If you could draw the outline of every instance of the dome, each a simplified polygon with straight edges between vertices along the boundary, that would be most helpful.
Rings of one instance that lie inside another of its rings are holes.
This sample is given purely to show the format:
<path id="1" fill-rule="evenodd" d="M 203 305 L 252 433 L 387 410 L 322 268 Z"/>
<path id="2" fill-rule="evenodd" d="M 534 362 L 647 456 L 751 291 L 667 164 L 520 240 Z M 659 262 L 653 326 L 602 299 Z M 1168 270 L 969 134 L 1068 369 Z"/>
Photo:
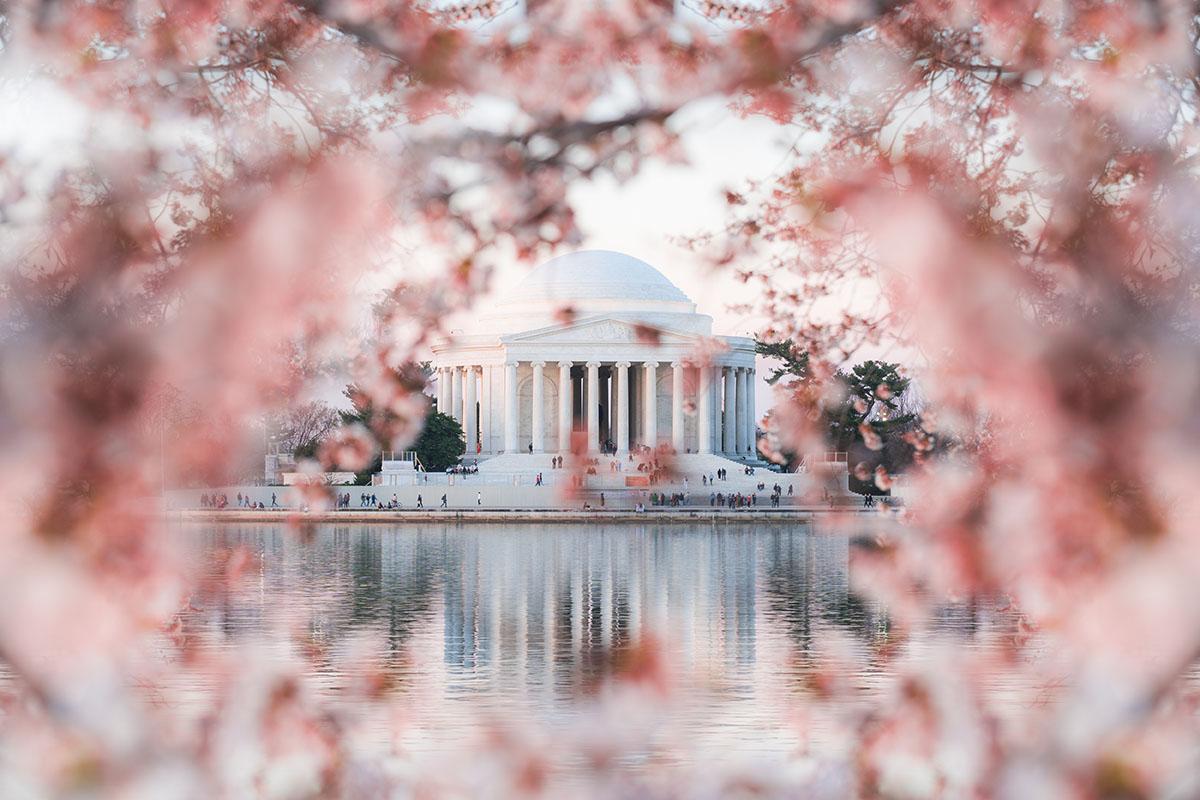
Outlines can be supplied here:
<path id="1" fill-rule="evenodd" d="M 540 265 L 507 295 L 502 305 L 526 304 L 539 301 L 586 303 L 592 301 L 634 301 L 640 303 L 690 303 L 689 298 L 659 271 L 644 261 L 623 253 L 603 250 L 584 250 L 558 256 Z"/>
<path id="2" fill-rule="evenodd" d="M 565 324 L 566 320 L 582 320 L 601 316 L 634 324 L 644 324 L 675 331 L 703 335 L 711 334 L 711 317 L 697 313 L 695 304 L 676 286 L 654 267 L 639 259 L 623 253 L 603 250 L 583 250 L 556 257 L 540 265 L 497 299 L 494 305 L 468 323 L 467 330 L 479 335 L 504 335 Z"/>

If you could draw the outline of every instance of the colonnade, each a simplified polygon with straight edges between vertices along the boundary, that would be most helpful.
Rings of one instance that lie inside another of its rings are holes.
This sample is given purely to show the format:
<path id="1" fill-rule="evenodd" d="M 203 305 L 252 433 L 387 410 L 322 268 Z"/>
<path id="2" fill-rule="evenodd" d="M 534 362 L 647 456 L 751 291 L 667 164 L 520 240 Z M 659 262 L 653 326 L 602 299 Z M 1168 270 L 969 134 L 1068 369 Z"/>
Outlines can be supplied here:
<path id="1" fill-rule="evenodd" d="M 734 458 L 753 456 L 756 444 L 754 367 L 733 365 L 694 365 L 681 360 L 670 363 L 670 431 L 658 431 L 659 380 L 660 362 L 623 360 L 613 362 L 564 360 L 551 364 L 540 360 L 520 362 L 513 360 L 500 364 L 438 366 L 435 372 L 438 408 L 463 424 L 468 455 L 479 450 L 479 434 L 490 440 L 488 427 L 497 415 L 486 411 L 481 419 L 476 409 L 495 409 L 491 396 L 492 370 L 503 368 L 503 453 L 570 453 L 572 431 L 585 431 L 588 453 L 601 451 L 601 404 L 616 412 L 608 431 L 618 454 L 627 454 L 631 445 L 631 413 L 636 419 L 641 444 L 668 445 L 677 452 L 719 453 Z M 532 371 L 532 404 L 529 443 L 519 442 L 518 367 L 525 363 Z M 557 366 L 558 441 L 546 442 L 545 369 Z M 685 425 L 689 398 L 696 418 L 696 447 L 686 447 Z M 581 412 L 576 418 L 576 385 L 571 370 L 581 366 L 580 387 L 584 402 L 578 404 Z M 641 372 L 636 408 L 631 407 L 631 377 Z M 601 367 L 606 368 L 608 392 L 601 390 Z"/>

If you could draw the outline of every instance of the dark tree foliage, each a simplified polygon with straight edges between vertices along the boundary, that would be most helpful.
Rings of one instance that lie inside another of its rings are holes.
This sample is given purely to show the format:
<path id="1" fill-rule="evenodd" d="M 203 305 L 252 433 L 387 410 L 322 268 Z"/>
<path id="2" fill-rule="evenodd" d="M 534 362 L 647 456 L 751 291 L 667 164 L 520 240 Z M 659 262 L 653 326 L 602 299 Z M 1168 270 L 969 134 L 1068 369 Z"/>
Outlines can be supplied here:
<path id="1" fill-rule="evenodd" d="M 315 459 L 317 456 L 317 452 L 321 444 L 320 440 L 311 440 L 302 444 L 295 449 L 293 454 L 295 458 L 299 460 L 308 459 Z"/>
<path id="2" fill-rule="evenodd" d="M 849 373 L 840 371 L 834 377 L 844 388 L 844 402 L 827 408 L 830 443 L 837 450 L 847 450 L 857 442 L 865 442 L 869 449 L 878 450 L 892 437 L 910 429 L 917 419 L 916 414 L 900 413 L 898 399 L 908 388 L 910 381 L 899 374 L 899 364 L 870 360 L 856 365 Z M 871 430 L 878 439 L 871 436 Z"/>
<path id="3" fill-rule="evenodd" d="M 345 425 L 361 424 L 374 434 L 375 429 L 371 424 L 379 416 L 368 394 L 364 392 L 354 384 L 349 384 L 343 391 L 343 395 L 351 402 L 351 410 L 340 410 L 341 422 Z M 372 476 L 382 470 L 382 455 L 377 446 L 376 454 L 370 463 L 362 470 L 356 473 L 355 485 L 370 485 Z"/>
<path id="4" fill-rule="evenodd" d="M 802 381 L 807 380 L 810 376 L 808 352 L 799 349 L 791 338 L 777 342 L 766 342 L 755 338 L 755 353 L 778 360 L 781 364 L 773 368 L 767 380 L 768 385 L 774 385 L 785 377 Z"/>
<path id="5" fill-rule="evenodd" d="M 356 384 L 349 384 L 342 392 L 351 405 L 350 409 L 340 411 L 341 423 L 346 426 L 358 424 L 366 428 L 375 441 L 376 455 L 368 466 L 356 473 L 356 485 L 370 485 L 372 476 L 382 470 L 382 450 L 388 449 L 398 429 L 404 428 L 404 421 L 386 407 L 382 407 L 373 402 L 371 393 Z M 393 382 L 409 392 L 422 392 L 431 371 L 429 361 L 421 362 L 408 362 L 392 372 L 390 377 Z"/>
<path id="6" fill-rule="evenodd" d="M 378 451 L 371 462 L 362 470 L 355 473 L 355 484 L 360 486 L 371 485 L 373 476 L 382 471 L 382 453 Z"/>
<path id="7" fill-rule="evenodd" d="M 844 389 L 844 402 L 827 408 L 829 440 L 833 448 L 847 452 L 849 465 L 864 465 L 869 473 L 881 465 L 891 474 L 901 473 L 912 461 L 914 449 L 902 436 L 919 425 L 918 415 L 911 413 L 902 413 L 899 400 L 911 383 L 899 373 L 899 364 L 869 360 L 856 365 L 850 372 L 838 372 L 835 377 Z M 852 468 L 849 481 L 851 490 L 861 494 L 886 494 L 877 488 L 872 479 L 860 480 Z"/>
<path id="8" fill-rule="evenodd" d="M 465 437 L 461 424 L 451 416 L 432 410 L 426 418 L 424 427 L 414 446 L 418 456 L 427 471 L 441 471 L 458 462 L 465 451 Z"/>
<path id="9" fill-rule="evenodd" d="M 841 390 L 841 401 L 824 406 L 828 446 L 832 449 L 849 453 L 849 464 L 864 464 L 872 470 L 881 464 L 890 473 L 900 472 L 912 462 L 913 447 L 901 437 L 918 424 L 917 414 L 901 413 L 899 399 L 910 385 L 910 380 L 900 375 L 900 364 L 869 360 L 856 365 L 849 371 L 838 371 L 834 377 Z M 802 386 L 813 381 L 809 353 L 796 345 L 792 338 L 772 343 L 755 338 L 756 353 L 773 359 L 779 363 L 773 367 L 767 379 L 768 385 Z M 859 480 L 852 474 L 850 478 L 851 488 L 861 493 L 877 493 L 873 483 Z"/>
<path id="10" fill-rule="evenodd" d="M 340 412 L 343 425 L 361 424 L 374 434 L 380 444 L 389 441 L 396 428 L 402 421 L 391 411 L 384 407 L 377 406 L 372 400 L 371 392 L 356 384 L 350 384 L 343 389 L 343 394 L 351 404 L 351 408 Z M 399 368 L 391 371 L 390 383 L 412 393 L 423 391 L 431 373 L 430 362 L 407 362 Z"/>

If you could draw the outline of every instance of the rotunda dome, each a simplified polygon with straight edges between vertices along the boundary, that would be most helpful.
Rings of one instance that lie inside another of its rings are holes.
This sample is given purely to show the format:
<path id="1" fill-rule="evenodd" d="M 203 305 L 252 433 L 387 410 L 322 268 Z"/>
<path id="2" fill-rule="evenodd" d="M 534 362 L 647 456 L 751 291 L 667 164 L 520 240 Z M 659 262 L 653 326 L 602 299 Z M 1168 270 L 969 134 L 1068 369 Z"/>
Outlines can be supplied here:
<path id="1" fill-rule="evenodd" d="M 690 303 L 689 298 L 659 271 L 642 260 L 620 252 L 601 250 L 584 250 L 558 256 L 538 266 L 504 297 L 500 305 L 524 305 L 539 302 L 588 304 L 592 301 L 632 301 L 636 303 Z"/>
<path id="2" fill-rule="evenodd" d="M 522 280 L 498 298 L 494 305 L 471 323 L 469 330 L 479 334 L 510 334 L 599 316 L 701 335 L 711 334 L 711 317 L 697 313 L 695 303 L 659 271 L 644 261 L 623 253 L 604 250 L 582 250 L 558 256 L 538 266 Z"/>

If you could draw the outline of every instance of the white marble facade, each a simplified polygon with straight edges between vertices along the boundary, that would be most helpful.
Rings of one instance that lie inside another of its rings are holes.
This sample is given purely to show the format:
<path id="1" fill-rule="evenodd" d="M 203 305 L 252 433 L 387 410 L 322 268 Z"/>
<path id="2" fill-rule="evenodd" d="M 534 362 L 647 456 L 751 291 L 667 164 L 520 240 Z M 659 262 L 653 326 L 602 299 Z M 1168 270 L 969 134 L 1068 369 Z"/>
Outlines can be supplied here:
<path id="1" fill-rule="evenodd" d="M 668 447 L 679 453 L 712 453 L 742 460 L 755 457 L 754 344 L 750 338 L 712 335 L 712 317 L 697 313 L 695 304 L 653 267 L 628 255 L 607 251 L 582 251 L 557 257 L 541 265 L 472 325 L 433 345 L 437 407 L 463 422 L 468 452 L 484 458 L 507 453 L 567 453 L 574 437 L 591 453 L 609 445 L 621 454 L 642 446 Z"/>

